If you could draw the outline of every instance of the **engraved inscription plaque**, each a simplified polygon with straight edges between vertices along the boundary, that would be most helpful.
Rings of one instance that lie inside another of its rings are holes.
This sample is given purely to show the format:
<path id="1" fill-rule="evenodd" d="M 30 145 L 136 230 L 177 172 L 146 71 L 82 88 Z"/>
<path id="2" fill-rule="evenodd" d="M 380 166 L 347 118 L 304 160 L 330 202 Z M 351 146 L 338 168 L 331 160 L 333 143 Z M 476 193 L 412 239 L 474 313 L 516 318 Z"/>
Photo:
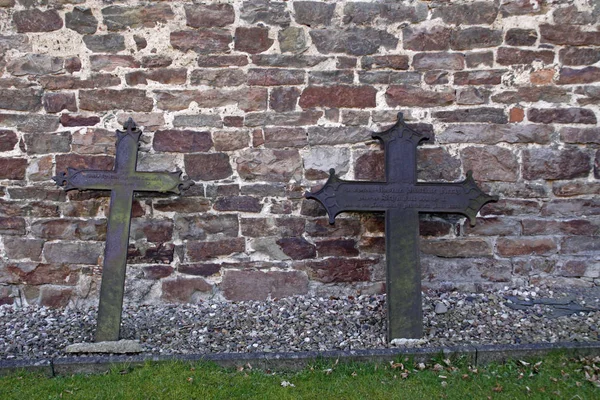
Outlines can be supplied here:
<path id="1" fill-rule="evenodd" d="M 124 289 L 127 255 L 133 196 L 135 191 L 147 191 L 179 193 L 193 184 L 192 181 L 180 179 L 182 172 L 136 172 L 138 145 L 141 134 L 131 117 L 124 126 L 124 131 L 117 130 L 115 165 L 113 171 L 97 170 L 80 170 L 69 168 L 67 173 L 62 172 L 53 178 L 58 186 L 63 186 L 65 190 L 111 190 L 107 233 L 95 341 L 117 341 L 119 337 Z"/>
<path id="2" fill-rule="evenodd" d="M 465 215 L 469 218 L 471 225 L 475 224 L 477 214 L 481 207 L 490 201 L 497 201 L 497 196 L 490 196 L 482 192 L 477 186 L 470 170 L 465 181 L 454 183 L 417 183 L 416 149 L 420 142 L 429 138 L 413 130 L 404 123 L 402 113 L 398 113 L 398 122 L 386 131 L 371 135 L 384 143 L 386 182 L 347 181 L 339 178 L 332 169 L 328 180 L 322 188 L 314 193 L 305 193 L 306 198 L 318 200 L 324 206 L 329 216 L 329 222 L 333 224 L 337 215 L 342 212 L 355 211 L 385 212 L 386 236 L 386 261 L 387 265 L 386 280 L 388 322 L 387 327 L 388 340 L 399 338 L 419 338 L 423 336 L 421 293 L 421 282 L 418 241 L 419 237 L 419 212 L 456 213 Z"/>

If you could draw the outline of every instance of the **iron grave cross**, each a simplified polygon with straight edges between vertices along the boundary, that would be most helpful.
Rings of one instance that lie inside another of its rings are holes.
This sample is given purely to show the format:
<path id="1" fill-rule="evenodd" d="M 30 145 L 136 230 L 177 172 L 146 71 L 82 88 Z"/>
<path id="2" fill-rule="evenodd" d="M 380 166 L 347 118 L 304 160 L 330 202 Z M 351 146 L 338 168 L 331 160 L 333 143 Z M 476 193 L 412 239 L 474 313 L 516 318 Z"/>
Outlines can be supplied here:
<path id="1" fill-rule="evenodd" d="M 138 145 L 141 134 L 131 117 L 124 125 L 124 131 L 117 130 L 116 156 L 113 170 L 80 170 L 69 168 L 67 174 L 61 172 L 53 178 L 59 186 L 64 186 L 65 190 L 111 190 L 107 233 L 95 341 L 117 341 L 119 337 L 124 289 L 127 255 L 133 196 L 135 191 L 150 191 L 179 193 L 193 184 L 192 181 L 180 179 L 182 172 L 136 172 Z"/>
<path id="2" fill-rule="evenodd" d="M 382 140 L 385 150 L 385 182 L 345 181 L 335 175 L 335 170 L 330 170 L 330 177 L 324 186 L 314 193 L 305 193 L 306 198 L 318 200 L 325 207 L 332 225 L 339 213 L 349 211 L 385 211 L 386 260 L 387 264 L 386 281 L 388 326 L 387 330 L 388 340 L 399 338 L 419 338 L 423 336 L 421 293 L 421 273 L 419 257 L 419 212 L 457 213 L 466 215 L 474 226 L 478 210 L 489 201 L 496 201 L 497 197 L 488 196 L 478 188 L 469 170 L 466 180 L 456 183 L 417 183 L 416 147 L 428 137 L 412 130 L 403 121 L 402 113 L 398 113 L 398 122 L 387 131 L 372 134 L 373 138 Z"/>

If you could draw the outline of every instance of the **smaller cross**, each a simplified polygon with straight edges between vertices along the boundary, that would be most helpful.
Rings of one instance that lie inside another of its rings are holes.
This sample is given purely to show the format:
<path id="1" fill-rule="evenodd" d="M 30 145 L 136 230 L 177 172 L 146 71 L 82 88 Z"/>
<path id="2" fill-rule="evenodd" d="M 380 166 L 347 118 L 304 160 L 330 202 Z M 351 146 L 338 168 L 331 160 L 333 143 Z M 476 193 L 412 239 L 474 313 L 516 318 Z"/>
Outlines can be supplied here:
<path id="1" fill-rule="evenodd" d="M 386 271 L 386 297 L 388 321 L 387 328 L 388 340 L 399 338 L 419 338 L 423 336 L 421 293 L 421 270 L 419 258 L 419 212 L 456 213 L 466 215 L 474 226 L 479 209 L 488 202 L 497 201 L 497 196 L 489 196 L 480 190 L 473 179 L 471 171 L 468 171 L 466 180 L 456 183 L 431 183 L 417 182 L 416 149 L 420 142 L 429 138 L 413 130 L 404 123 L 402 113 L 398 113 L 398 122 L 389 129 L 380 133 L 375 133 L 371 136 L 383 142 L 385 150 L 385 182 L 352 181 L 344 180 L 335 175 L 335 170 L 331 169 L 329 179 L 321 189 L 313 193 L 306 193 L 305 198 L 318 200 L 326 209 L 331 224 L 335 223 L 335 218 L 340 212 L 356 211 L 385 212 Z"/>
<path id="2" fill-rule="evenodd" d="M 135 122 L 130 117 L 124 125 L 124 131 L 117 130 L 115 165 L 113 170 L 80 170 L 68 167 L 67 173 L 61 172 L 52 178 L 58 186 L 62 186 L 66 190 L 111 190 L 107 233 L 95 341 L 115 341 L 119 339 L 128 246 L 133 196 L 135 191 L 169 192 L 179 194 L 181 190 L 189 188 L 194 182 L 187 180 L 181 180 L 182 171 L 170 172 L 140 172 L 136 170 L 138 148 L 141 131 L 137 129 Z"/>

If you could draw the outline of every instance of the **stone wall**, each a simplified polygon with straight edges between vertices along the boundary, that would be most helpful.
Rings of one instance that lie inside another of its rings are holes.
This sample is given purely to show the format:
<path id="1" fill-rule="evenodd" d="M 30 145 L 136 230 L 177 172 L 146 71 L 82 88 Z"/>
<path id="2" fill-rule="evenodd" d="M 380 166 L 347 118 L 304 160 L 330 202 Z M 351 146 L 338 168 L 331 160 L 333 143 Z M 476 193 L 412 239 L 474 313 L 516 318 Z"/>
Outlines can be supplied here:
<path id="1" fill-rule="evenodd" d="M 198 1 L 0 0 L 0 257 L 0 303 L 19 301 L 54 306 L 87 304 L 98 299 L 109 193 L 96 191 L 64 193 L 50 178 L 68 167 L 111 169 L 114 161 L 115 130 L 131 115 L 143 129 L 138 170 L 181 170 L 197 183 L 181 197 L 155 194 L 139 195 L 134 202 L 126 300 L 144 302 L 191 302 L 213 296 L 229 300 L 260 299 L 298 294 L 341 295 L 384 292 L 385 275 L 383 215 L 343 213 L 331 227 L 317 202 L 304 200 L 303 193 L 322 184 L 332 166 L 346 179 L 383 179 L 383 157 L 378 143 L 370 139 L 370 132 L 388 127 L 402 110 L 409 124 L 433 138 L 419 152 L 419 178 L 426 181 L 457 181 L 471 168 L 481 187 L 502 199 L 484 208 L 474 229 L 458 216 L 428 215 L 421 216 L 423 285 L 468 290 L 521 284 L 592 285 L 600 283 L 600 130 L 596 124 L 600 113 L 600 58 L 599 3 L 593 0 L 411 1 Z"/>

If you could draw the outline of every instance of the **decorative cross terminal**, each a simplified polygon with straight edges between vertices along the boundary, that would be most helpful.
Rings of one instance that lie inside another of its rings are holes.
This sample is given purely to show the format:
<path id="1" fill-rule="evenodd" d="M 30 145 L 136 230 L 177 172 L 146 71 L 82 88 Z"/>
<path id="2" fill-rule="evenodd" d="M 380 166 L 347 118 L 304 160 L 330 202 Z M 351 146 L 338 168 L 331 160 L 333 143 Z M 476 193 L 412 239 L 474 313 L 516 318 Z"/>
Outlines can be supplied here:
<path id="1" fill-rule="evenodd" d="M 179 194 L 181 190 L 188 188 L 194 183 L 189 180 L 180 180 L 182 171 L 170 172 L 136 172 L 138 146 L 141 132 L 130 117 L 124 126 L 124 131 L 117 130 L 116 156 L 113 170 L 81 170 L 69 168 L 67 173 L 62 172 L 52 178 L 59 186 L 63 186 L 65 190 L 111 190 L 107 233 L 95 341 L 115 341 L 119 339 L 124 289 L 127 255 L 133 196 L 135 191 L 169 192 Z"/>
<path id="2" fill-rule="evenodd" d="M 411 129 L 404 123 L 402 113 L 398 113 L 398 122 L 387 131 L 372 134 L 372 138 L 381 140 L 385 148 L 385 182 L 347 181 L 339 178 L 332 169 L 328 180 L 322 188 L 314 193 L 306 193 L 305 197 L 319 201 L 326 209 L 331 225 L 339 213 L 349 211 L 358 211 L 385 212 L 387 313 L 388 317 L 387 330 L 388 341 L 398 338 L 419 338 L 423 336 L 421 293 L 421 271 L 419 257 L 419 212 L 456 213 L 465 215 L 469 218 L 471 225 L 475 224 L 477 213 L 482 206 L 491 201 L 497 201 L 497 196 L 488 196 L 479 189 L 473 179 L 471 171 L 467 172 L 467 177 L 464 181 L 456 183 L 418 183 L 416 166 L 417 146 L 428 137 Z"/>

